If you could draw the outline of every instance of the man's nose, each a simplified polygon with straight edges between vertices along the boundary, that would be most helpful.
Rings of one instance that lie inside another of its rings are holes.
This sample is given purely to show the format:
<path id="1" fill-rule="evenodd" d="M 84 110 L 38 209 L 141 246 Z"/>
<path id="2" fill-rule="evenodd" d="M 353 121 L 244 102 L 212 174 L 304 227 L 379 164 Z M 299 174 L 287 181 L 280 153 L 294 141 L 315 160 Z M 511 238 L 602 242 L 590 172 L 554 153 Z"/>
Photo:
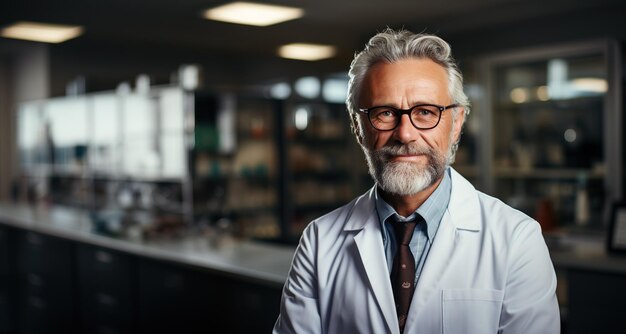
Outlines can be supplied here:
<path id="1" fill-rule="evenodd" d="M 410 119 L 409 115 L 401 115 L 400 121 L 398 125 L 394 131 L 394 135 L 399 142 L 404 143 L 408 143 L 416 140 L 418 134 L 420 130 L 414 127 Z"/>

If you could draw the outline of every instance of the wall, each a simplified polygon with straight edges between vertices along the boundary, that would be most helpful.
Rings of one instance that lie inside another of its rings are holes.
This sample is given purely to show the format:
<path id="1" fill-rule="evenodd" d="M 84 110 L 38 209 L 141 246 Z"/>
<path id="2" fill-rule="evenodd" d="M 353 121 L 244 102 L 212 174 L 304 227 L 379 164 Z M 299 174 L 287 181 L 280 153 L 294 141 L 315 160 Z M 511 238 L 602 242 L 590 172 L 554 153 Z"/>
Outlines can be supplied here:
<path id="1" fill-rule="evenodd" d="M 6 200 L 10 198 L 11 184 L 18 173 L 16 164 L 15 121 L 15 106 L 17 102 L 41 99 L 49 97 L 49 62 L 48 47 L 42 44 L 13 41 L 3 41 L 0 51 L 0 121 L 0 178 L 0 200 Z"/>
<path id="2" fill-rule="evenodd" d="M 0 122 L 0 161 L 4 162 L 0 164 L 0 200 L 4 201 L 8 199 L 12 172 L 10 163 L 3 163 L 6 161 L 11 161 L 14 139 L 13 127 L 14 121 L 12 116 L 11 107 L 13 104 L 9 92 L 9 76 L 8 72 L 9 68 L 7 58 L 3 56 L 0 60 L 0 118 L 3 122 Z"/>

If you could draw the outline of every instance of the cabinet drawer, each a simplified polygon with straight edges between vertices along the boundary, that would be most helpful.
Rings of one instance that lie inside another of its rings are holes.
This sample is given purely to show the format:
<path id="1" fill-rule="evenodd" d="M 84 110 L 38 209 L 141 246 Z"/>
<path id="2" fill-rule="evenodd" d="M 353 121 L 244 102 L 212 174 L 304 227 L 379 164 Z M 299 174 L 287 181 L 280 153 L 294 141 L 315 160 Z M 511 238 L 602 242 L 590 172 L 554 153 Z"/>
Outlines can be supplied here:
<path id="1" fill-rule="evenodd" d="M 120 285 L 124 285 L 129 280 L 132 269 L 132 263 L 133 259 L 131 255 L 111 250 L 106 248 L 87 245 L 77 245 L 77 261 L 79 268 L 79 275 L 84 275 L 92 279 L 96 279 L 99 285 L 110 284 L 115 286 Z"/>
<path id="2" fill-rule="evenodd" d="M 19 332 L 26 333 L 34 333 L 47 332 L 62 333 L 73 332 L 75 319 L 74 294 L 71 285 L 70 276 L 63 282 L 44 283 L 45 288 L 36 285 L 28 284 L 21 285 L 18 292 L 19 310 L 18 309 L 19 321 Z"/>
<path id="3" fill-rule="evenodd" d="M 134 311 L 131 305 L 132 301 L 128 296 L 116 295 L 101 291 L 87 291 L 82 299 L 81 312 L 81 332 L 88 333 L 134 333 Z"/>
<path id="4" fill-rule="evenodd" d="M 27 272 L 27 273 L 20 275 L 22 287 L 23 289 L 27 289 L 28 291 L 37 292 L 37 293 L 45 291 L 46 289 L 55 288 L 55 284 L 54 279 L 45 277 L 45 273 L 35 272 Z"/>
<path id="5" fill-rule="evenodd" d="M 49 276 L 65 277 L 71 269 L 72 255 L 71 243 L 67 241 L 33 232 L 29 231 L 21 231 L 17 233 L 17 247 L 18 269 L 19 274 L 24 275 L 30 273 L 40 273 Z"/>
<path id="6" fill-rule="evenodd" d="M 76 257 L 80 300 L 81 332 L 98 333 L 132 333 L 134 328 L 134 300 L 135 282 L 134 265 L 135 261 L 133 256 L 101 247 L 80 244 L 76 246 Z"/>
<path id="7" fill-rule="evenodd" d="M 17 305 L 18 331 L 22 333 L 53 332 L 73 332 L 75 316 L 74 280 L 72 260 L 72 246 L 71 242 L 29 231 L 15 231 L 17 267 Z"/>
<path id="8" fill-rule="evenodd" d="M 85 288 L 89 291 L 93 291 L 104 292 L 111 295 L 119 295 L 130 299 L 131 282 L 133 278 L 133 257 L 130 255 L 100 247 L 85 245 L 77 245 L 76 251 L 78 270 L 78 275 L 81 288 Z"/>
<path id="9" fill-rule="evenodd" d="M 233 324 L 233 332 L 243 333 L 258 332 L 271 332 L 278 315 L 281 293 L 281 288 L 272 288 L 242 281 L 230 280 L 223 283 L 226 300 L 223 310 L 225 311 L 229 323 Z M 239 314 L 244 314 L 249 315 L 246 322 L 238 321 Z"/>
<path id="10" fill-rule="evenodd" d="M 220 288 L 201 275 L 196 270 L 170 263 L 141 259 L 139 263 L 139 332 L 154 333 L 175 333 L 184 328 L 187 333 L 209 333 L 220 327 L 222 316 L 206 316 L 218 314 L 210 306 L 213 301 L 223 302 L 211 291 L 216 291 Z"/>

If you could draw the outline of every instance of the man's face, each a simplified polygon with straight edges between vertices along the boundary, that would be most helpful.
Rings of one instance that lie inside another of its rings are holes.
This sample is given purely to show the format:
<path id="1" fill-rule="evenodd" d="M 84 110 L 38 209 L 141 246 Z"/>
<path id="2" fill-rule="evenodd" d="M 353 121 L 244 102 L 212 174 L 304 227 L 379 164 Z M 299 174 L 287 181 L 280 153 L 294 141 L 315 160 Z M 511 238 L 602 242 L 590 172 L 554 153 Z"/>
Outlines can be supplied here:
<path id="1" fill-rule="evenodd" d="M 460 134 L 464 115 L 461 111 L 453 122 L 453 109 L 442 111 L 441 120 L 435 128 L 427 130 L 418 130 L 411 123 L 408 115 L 403 115 L 399 124 L 394 130 L 380 131 L 373 128 L 365 115 L 361 115 L 358 121 L 362 136 L 357 137 L 364 150 L 371 174 L 384 191 L 402 196 L 413 195 L 431 186 L 441 178 L 447 164 L 451 146 Z M 406 59 L 393 63 L 380 62 L 371 67 L 362 84 L 359 99 L 359 108 L 370 108 L 376 106 L 390 106 L 401 109 L 408 109 L 418 104 L 433 104 L 444 106 L 452 104 L 448 89 L 448 78 L 446 70 L 438 64 L 428 59 Z"/>

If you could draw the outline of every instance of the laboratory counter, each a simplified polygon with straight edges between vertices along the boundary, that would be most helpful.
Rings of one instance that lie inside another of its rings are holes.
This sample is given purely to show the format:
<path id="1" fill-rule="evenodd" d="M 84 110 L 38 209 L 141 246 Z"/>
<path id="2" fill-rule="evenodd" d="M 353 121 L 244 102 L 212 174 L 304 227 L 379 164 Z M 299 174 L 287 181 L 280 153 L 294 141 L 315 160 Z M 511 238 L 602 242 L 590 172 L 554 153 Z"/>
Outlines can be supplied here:
<path id="1" fill-rule="evenodd" d="M 626 333 L 626 322 L 623 316 L 626 312 L 626 257 L 621 254 L 614 254 L 607 251 L 605 232 L 590 229 L 578 228 L 572 228 L 544 234 L 549 248 L 552 260 L 557 272 L 557 294 L 561 308 L 563 333 L 572 334 L 581 333 Z"/>
<path id="2" fill-rule="evenodd" d="M 155 333 L 188 332 L 211 332 L 220 327 L 231 333 L 270 332 L 278 314 L 281 291 L 296 247 L 237 239 L 226 235 L 211 237 L 191 232 L 151 237 L 110 237 L 95 232 L 93 218 L 87 210 L 56 206 L 32 206 L 2 203 L 0 207 L 0 333 L 22 333 L 51 332 L 68 333 L 125 333 L 148 332 Z M 245 321 L 239 320 L 242 313 L 247 315 Z"/>
<path id="3" fill-rule="evenodd" d="M 94 232 L 93 222 L 86 210 L 59 206 L 44 206 L 37 207 L 2 203 L 0 207 L 0 223 L 18 228 L 111 249 L 145 257 L 191 265 L 238 276 L 276 287 L 282 287 L 287 275 L 295 247 L 284 246 L 262 242 L 244 241 L 227 236 L 221 236 L 219 241 L 200 235 L 176 235 L 153 238 L 114 238 Z"/>

